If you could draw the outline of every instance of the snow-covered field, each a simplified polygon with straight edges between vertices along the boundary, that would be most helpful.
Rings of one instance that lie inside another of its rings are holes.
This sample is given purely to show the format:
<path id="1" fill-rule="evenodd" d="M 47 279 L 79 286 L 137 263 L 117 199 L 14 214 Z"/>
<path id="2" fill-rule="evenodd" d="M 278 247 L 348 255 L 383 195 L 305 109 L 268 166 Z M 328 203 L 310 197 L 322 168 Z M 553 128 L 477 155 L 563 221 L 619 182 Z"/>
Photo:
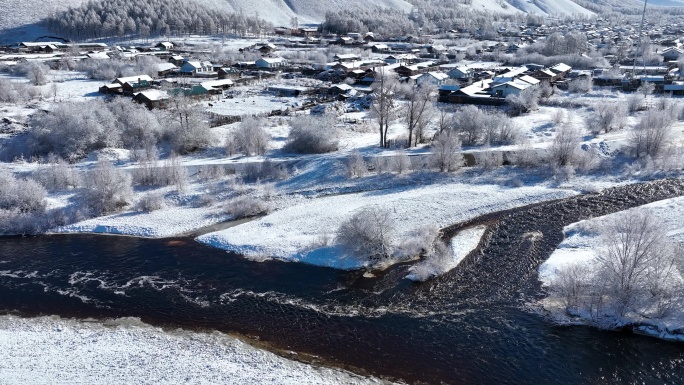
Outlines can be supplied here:
<path id="1" fill-rule="evenodd" d="M 332 243 L 338 226 L 357 211 L 365 207 L 378 207 L 389 210 L 397 227 L 397 240 L 409 240 L 415 231 L 430 225 L 442 227 L 471 219 L 483 214 L 522 206 L 542 201 L 564 198 L 579 193 L 572 190 L 565 190 L 543 186 L 511 188 L 494 185 L 476 185 L 457 183 L 423 186 L 406 187 L 311 199 L 273 213 L 249 223 L 199 237 L 199 241 L 215 247 L 237 252 L 256 259 L 270 257 L 344 269 L 358 268 L 368 262 L 359 260 Z"/>
<path id="2" fill-rule="evenodd" d="M 142 323 L 135 319 L 122 319 L 106 322 L 86 322 L 50 317 L 24 319 L 12 316 L 0 316 L 0 349 L 2 356 L 0 363 L 0 384 L 6 385 L 23 384 L 190 384 L 376 384 L 387 383 L 381 380 L 360 377 L 344 371 L 317 367 L 286 359 L 269 352 L 255 348 L 237 339 L 221 333 L 201 333 L 178 330 L 166 331 Z"/>

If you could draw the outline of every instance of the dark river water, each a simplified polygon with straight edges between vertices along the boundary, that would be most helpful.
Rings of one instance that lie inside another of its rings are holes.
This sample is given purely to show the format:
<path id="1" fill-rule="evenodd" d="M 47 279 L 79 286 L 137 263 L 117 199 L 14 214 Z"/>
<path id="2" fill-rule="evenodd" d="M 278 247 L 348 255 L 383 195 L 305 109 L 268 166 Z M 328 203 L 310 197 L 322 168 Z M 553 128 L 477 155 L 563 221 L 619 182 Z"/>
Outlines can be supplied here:
<path id="1" fill-rule="evenodd" d="M 239 333 L 264 342 L 278 350 L 290 350 L 317 356 L 321 362 L 411 383 L 494 384 L 684 384 L 684 345 L 621 332 L 602 331 L 586 327 L 563 327 L 552 324 L 529 305 L 543 294 L 536 273 L 538 267 L 562 239 L 562 227 L 578 220 L 669 197 L 684 194 L 684 183 L 676 179 L 610 189 L 600 194 L 587 195 L 494 214 L 446 230 L 451 234 L 461 227 L 484 222 L 490 226 L 478 252 L 470 254 L 459 267 L 441 278 L 419 285 L 403 279 L 409 264 L 400 264 L 372 278 L 364 278 L 362 272 L 342 272 L 331 269 L 277 261 L 255 262 L 195 243 L 190 237 L 158 240 L 94 235 L 66 235 L 0 238 L 0 312 L 28 316 L 55 314 L 75 318 L 107 318 L 132 316 L 154 325 Z"/>

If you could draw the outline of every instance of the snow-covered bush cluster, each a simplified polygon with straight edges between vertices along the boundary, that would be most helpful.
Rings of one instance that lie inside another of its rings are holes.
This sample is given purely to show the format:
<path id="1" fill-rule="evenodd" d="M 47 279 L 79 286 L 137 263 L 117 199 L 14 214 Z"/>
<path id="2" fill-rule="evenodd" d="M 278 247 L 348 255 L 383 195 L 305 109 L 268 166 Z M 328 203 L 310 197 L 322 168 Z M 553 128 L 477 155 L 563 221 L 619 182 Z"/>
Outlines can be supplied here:
<path id="1" fill-rule="evenodd" d="M 265 129 L 267 123 L 266 119 L 254 117 L 245 117 L 239 125 L 238 129 L 230 134 L 226 139 L 226 150 L 229 156 L 237 152 L 246 156 L 255 155 L 264 155 L 268 149 L 268 144 L 270 140 L 270 136 Z"/>
<path id="2" fill-rule="evenodd" d="M 163 141 L 170 143 L 178 153 L 186 153 L 206 148 L 212 143 L 211 131 L 197 107 L 181 100 L 176 100 L 168 110 L 155 114 L 142 106 L 124 99 L 116 99 L 110 102 L 99 100 L 59 103 L 49 112 L 38 112 L 32 115 L 26 141 L 27 156 L 42 156 L 54 154 L 64 159 L 72 161 L 83 158 L 92 151 L 108 147 L 131 149 L 150 149 Z"/>
<path id="3" fill-rule="evenodd" d="M 339 139 L 334 116 L 327 114 L 317 116 L 303 116 L 292 119 L 289 124 L 291 128 L 285 150 L 292 153 L 309 154 L 318 154 L 332 152 L 338 150 Z"/>
<path id="4" fill-rule="evenodd" d="M 93 169 L 89 171 L 84 179 L 85 183 L 84 199 L 87 205 L 95 214 L 100 215 L 116 211 L 130 204 L 132 199 L 133 194 L 131 184 L 131 176 L 126 172 L 116 168 L 108 161 L 100 161 Z"/>
<path id="5" fill-rule="evenodd" d="M 680 310 L 684 299 L 684 281 L 681 270 L 684 266 L 684 256 L 681 250 L 666 237 L 668 232 L 657 219 L 648 211 L 629 211 L 612 218 L 607 218 L 594 228 L 586 231 L 596 234 L 601 241 L 597 259 L 589 262 L 580 262 L 570 263 L 559 267 L 549 288 L 552 299 L 560 302 L 563 310 L 569 315 L 585 317 L 602 326 L 609 326 L 625 317 L 636 319 L 660 319 Z"/>
<path id="6" fill-rule="evenodd" d="M 89 78 L 106 81 L 111 81 L 116 78 L 121 77 L 134 76 L 144 74 L 148 75 L 152 77 L 157 77 L 158 71 L 158 64 L 162 62 L 157 58 L 153 56 L 138 56 L 133 60 L 113 58 L 108 60 L 94 59 L 89 59 L 74 61 L 72 62 L 67 60 L 67 65 L 70 69 L 86 73 Z"/>
<path id="7" fill-rule="evenodd" d="M 15 103 L 31 100 L 43 96 L 41 89 L 23 82 L 14 82 L 4 78 L 0 78 L 0 102 Z"/>
<path id="8" fill-rule="evenodd" d="M 514 144 L 517 140 L 519 136 L 519 129 L 511 119 L 502 112 L 495 111 L 491 112 L 472 105 L 468 105 L 456 111 L 451 119 L 451 123 L 450 129 L 457 133 L 465 146 L 473 146 L 490 144 L 493 145 L 503 145 Z"/>

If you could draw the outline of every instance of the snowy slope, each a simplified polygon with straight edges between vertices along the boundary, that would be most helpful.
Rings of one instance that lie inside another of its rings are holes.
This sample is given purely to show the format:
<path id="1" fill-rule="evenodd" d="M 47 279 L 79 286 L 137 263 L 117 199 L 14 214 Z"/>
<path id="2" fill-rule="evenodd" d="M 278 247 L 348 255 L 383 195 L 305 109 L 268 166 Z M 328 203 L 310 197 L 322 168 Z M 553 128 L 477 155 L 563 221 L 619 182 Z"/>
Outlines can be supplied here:
<path id="1" fill-rule="evenodd" d="M 531 13 L 541 15 L 582 15 L 591 16 L 595 14 L 570 0 L 506 0 L 505 3 L 499 0 L 473 0 L 470 7 L 476 10 L 486 10 L 507 13 L 514 13 L 518 12 Z M 502 7 L 502 2 L 505 5 Z"/>
<path id="2" fill-rule="evenodd" d="M 370 6 L 403 10 L 409 12 L 412 6 L 404 0 L 374 0 L 370 1 L 358 0 L 258 0 L 195 0 L 201 3 L 211 6 L 224 7 L 235 12 L 241 12 L 246 15 L 253 15 L 258 14 L 259 17 L 278 25 L 289 26 L 291 18 L 295 15 L 300 23 L 319 23 L 323 21 L 327 11 L 346 9 L 366 8 Z"/>
<path id="3" fill-rule="evenodd" d="M 71 6 L 77 6 L 81 4 L 83 0 L 62 0 L 58 1 L 52 0 L 43 1 L 39 0 L 2 0 L 0 3 L 0 31 L 36 22 L 57 11 L 63 10 Z"/>

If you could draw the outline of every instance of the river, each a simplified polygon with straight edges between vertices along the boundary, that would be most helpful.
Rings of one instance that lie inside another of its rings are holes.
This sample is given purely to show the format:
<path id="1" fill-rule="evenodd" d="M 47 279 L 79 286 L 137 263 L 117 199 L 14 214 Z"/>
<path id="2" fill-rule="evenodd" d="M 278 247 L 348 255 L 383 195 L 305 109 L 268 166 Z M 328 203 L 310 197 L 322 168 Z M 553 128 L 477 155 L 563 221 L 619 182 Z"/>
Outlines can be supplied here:
<path id="1" fill-rule="evenodd" d="M 399 264 L 368 279 L 359 273 L 278 261 L 253 262 L 233 254 L 203 246 L 189 238 L 155 239 L 90 235 L 60 235 L 0 239 L 0 313 L 28 316 L 45 315 L 98 319 L 131 316 L 155 325 L 242 334 L 278 350 L 291 350 L 312 355 L 314 361 L 412 383 L 485 384 L 643 384 L 684 383 L 684 345 L 621 332 L 602 331 L 587 327 L 555 326 L 530 305 L 543 294 L 535 270 L 562 239 L 562 227 L 573 222 L 684 193 L 684 183 L 678 179 L 613 188 L 600 194 L 586 195 L 490 215 L 454 227 L 446 232 L 477 223 L 489 224 L 486 241 L 455 270 L 430 282 L 418 284 L 403 279 L 410 264 Z"/>

